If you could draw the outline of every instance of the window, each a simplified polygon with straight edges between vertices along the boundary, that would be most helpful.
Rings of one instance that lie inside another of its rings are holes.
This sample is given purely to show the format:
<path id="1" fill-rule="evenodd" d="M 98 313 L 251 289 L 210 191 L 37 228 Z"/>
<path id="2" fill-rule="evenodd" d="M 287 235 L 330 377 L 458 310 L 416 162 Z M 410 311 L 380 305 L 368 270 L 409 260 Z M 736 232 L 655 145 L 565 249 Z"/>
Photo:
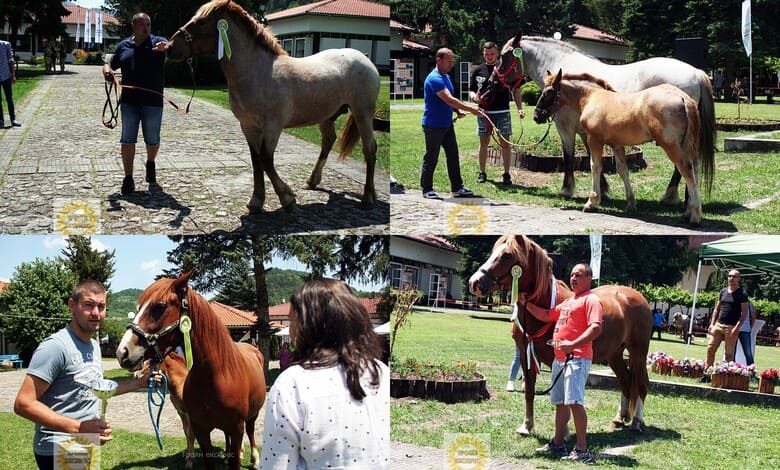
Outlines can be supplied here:
<path id="1" fill-rule="evenodd" d="M 292 56 L 293 52 L 293 39 L 285 39 L 281 41 L 283 49 L 290 55 Z"/>
<path id="2" fill-rule="evenodd" d="M 294 42 L 294 53 L 293 57 L 303 57 L 305 56 L 305 52 L 306 40 L 305 38 L 296 38 Z"/>

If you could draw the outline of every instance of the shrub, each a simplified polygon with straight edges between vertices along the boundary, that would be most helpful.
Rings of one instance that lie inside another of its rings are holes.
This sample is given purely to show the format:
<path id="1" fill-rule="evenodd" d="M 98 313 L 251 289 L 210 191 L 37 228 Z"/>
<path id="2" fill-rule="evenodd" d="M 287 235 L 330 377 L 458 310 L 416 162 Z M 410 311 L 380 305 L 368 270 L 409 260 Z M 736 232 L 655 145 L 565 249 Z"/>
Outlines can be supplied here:
<path id="1" fill-rule="evenodd" d="M 538 101 L 541 94 L 541 90 L 535 82 L 531 81 L 522 85 L 521 90 L 521 95 L 523 103 L 530 106 L 535 106 Z"/>
<path id="2" fill-rule="evenodd" d="M 195 71 L 196 82 L 199 86 L 204 85 L 225 84 L 226 82 L 218 61 L 216 55 L 206 55 L 193 58 L 193 67 Z M 165 78 L 166 86 L 173 86 L 192 87 L 192 79 L 190 71 L 186 61 L 175 62 L 169 60 L 165 65 Z"/>
<path id="3" fill-rule="evenodd" d="M 27 65 L 35 66 L 39 65 L 43 63 L 43 57 L 34 55 L 31 55 L 26 61 Z"/>

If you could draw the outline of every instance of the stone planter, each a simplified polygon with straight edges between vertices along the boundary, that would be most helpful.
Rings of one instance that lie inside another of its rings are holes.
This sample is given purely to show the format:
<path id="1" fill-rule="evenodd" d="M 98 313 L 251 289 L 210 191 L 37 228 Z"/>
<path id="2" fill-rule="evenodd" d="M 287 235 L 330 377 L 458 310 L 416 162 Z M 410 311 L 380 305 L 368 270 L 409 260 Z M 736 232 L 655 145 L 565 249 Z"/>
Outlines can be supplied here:
<path id="1" fill-rule="evenodd" d="M 776 383 L 775 381 L 762 378 L 759 378 L 758 393 L 774 394 L 774 390 Z"/>
<path id="2" fill-rule="evenodd" d="M 780 121 L 776 120 L 746 121 L 737 121 L 736 119 L 728 120 L 723 119 L 716 122 L 716 129 L 719 131 L 736 131 L 747 130 L 756 132 L 778 130 L 780 129 Z"/>
<path id="3" fill-rule="evenodd" d="M 536 155 L 515 149 L 512 149 L 511 165 L 515 168 L 520 169 L 524 168 L 530 171 L 550 173 L 563 171 L 563 156 L 544 156 Z M 628 167 L 630 171 L 636 171 L 647 167 L 641 148 L 635 146 L 626 153 Z M 491 166 L 503 166 L 503 161 L 500 148 L 489 147 L 487 157 L 487 164 Z M 574 167 L 576 171 L 590 172 L 590 158 L 586 155 L 576 155 Z M 603 173 L 616 173 L 615 161 L 613 155 L 603 155 Z"/>
<path id="4" fill-rule="evenodd" d="M 417 379 L 391 378 L 390 391 L 391 398 L 401 398 L 409 396 L 418 398 L 429 399 L 434 399 L 446 403 L 455 403 L 480 399 L 483 391 L 486 387 L 486 379 L 481 375 L 474 380 L 454 381 L 442 381 Z"/>

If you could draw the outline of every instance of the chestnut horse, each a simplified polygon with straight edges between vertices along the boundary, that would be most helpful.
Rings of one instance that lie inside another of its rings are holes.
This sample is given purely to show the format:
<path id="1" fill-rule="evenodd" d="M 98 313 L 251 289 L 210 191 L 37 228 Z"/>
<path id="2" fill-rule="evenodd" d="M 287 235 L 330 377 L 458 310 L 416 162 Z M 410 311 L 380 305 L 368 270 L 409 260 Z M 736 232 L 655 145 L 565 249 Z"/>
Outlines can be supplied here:
<path id="1" fill-rule="evenodd" d="M 245 430 L 252 449 L 252 463 L 256 469 L 259 459 L 254 433 L 255 422 L 265 399 L 266 385 L 263 370 L 263 355 L 255 348 L 234 343 L 226 327 L 211 310 L 207 301 L 188 286 L 189 273 L 176 279 L 162 278 L 150 285 L 139 297 L 139 311 L 125 333 L 116 351 L 116 356 L 122 368 L 135 371 L 147 358 L 160 362 L 177 346 L 184 344 L 184 336 L 179 327 L 187 318 L 191 320 L 191 352 L 193 363 L 183 383 L 182 399 L 191 429 L 205 457 L 204 461 L 206 469 L 213 469 L 216 452 L 211 443 L 210 433 L 215 427 L 225 432 L 228 449 L 228 468 L 235 470 L 241 468 L 239 459 L 242 436 Z"/>
<path id="2" fill-rule="evenodd" d="M 702 211 L 697 182 L 699 166 L 697 158 L 700 121 L 695 101 L 674 85 L 663 84 L 632 93 L 618 93 L 604 80 L 585 73 L 564 75 L 560 69 L 556 75 L 549 75 L 545 80 L 545 85 L 534 111 L 534 120 L 538 123 L 543 123 L 562 110 L 574 110 L 579 116 L 579 124 L 586 134 L 592 162 L 592 191 L 584 208 L 585 212 L 594 210 L 601 203 L 602 191 L 600 183 L 604 145 L 609 145 L 613 150 L 617 171 L 624 182 L 628 212 L 636 211 L 635 197 L 630 182 L 624 147 L 654 141 L 662 148 L 686 181 L 688 195 L 684 218 L 696 227 L 701 221 Z"/>
<path id="3" fill-rule="evenodd" d="M 644 428 L 643 405 L 649 386 L 646 362 L 652 330 L 652 314 L 649 304 L 641 294 L 626 286 L 609 285 L 593 289 L 603 305 L 603 319 L 602 332 L 593 343 L 593 363 L 607 363 L 615 373 L 622 395 L 618 413 L 612 422 L 617 426 L 630 425 L 630 429 L 640 431 Z M 527 294 L 528 301 L 546 308 L 556 305 L 573 296 L 573 292 L 562 281 L 555 279 L 552 273 L 552 261 L 545 250 L 528 238 L 520 235 L 504 235 L 496 242 L 489 258 L 469 280 L 470 291 L 476 296 L 486 296 L 497 290 L 510 290 L 513 278 L 510 273 L 513 266 L 520 266 L 523 272 L 518 282 L 518 290 Z M 513 325 L 512 335 L 521 353 L 521 360 L 525 383 L 525 420 L 516 432 L 521 435 L 529 435 L 534 426 L 534 401 L 537 370 L 529 361 L 533 356 L 532 349 L 541 362 L 551 366 L 554 357 L 553 348 L 546 343 L 552 339 L 554 329 L 525 310 L 522 304 L 517 303 L 518 316 Z M 629 354 L 628 362 L 623 359 L 625 349 Z M 557 292 L 556 299 L 552 299 L 553 292 Z"/>
<path id="4" fill-rule="evenodd" d="M 342 129 L 340 158 L 346 158 L 360 137 L 366 165 L 366 176 L 361 208 L 372 208 L 376 203 L 374 176 L 377 146 L 373 131 L 373 121 L 380 84 L 379 74 L 373 63 L 360 51 L 353 49 L 331 49 L 303 58 L 292 58 L 257 21 L 237 4 L 226 0 L 215 0 L 201 6 L 190 21 L 180 28 L 170 39 L 166 48 L 167 57 L 172 60 L 184 60 L 196 55 L 218 53 L 218 48 L 225 52 L 218 61 L 226 78 L 231 109 L 239 122 L 250 149 L 254 180 L 254 189 L 247 207 L 251 213 L 262 212 L 265 199 L 264 172 L 268 177 L 283 207 L 288 211 L 294 208 L 295 196 L 290 187 L 280 179 L 274 167 L 274 152 L 283 129 L 318 124 L 322 137 L 322 145 L 318 160 L 304 187 L 313 190 L 319 185 L 328 155 L 336 140 L 334 120 L 349 109 L 352 113 Z"/>

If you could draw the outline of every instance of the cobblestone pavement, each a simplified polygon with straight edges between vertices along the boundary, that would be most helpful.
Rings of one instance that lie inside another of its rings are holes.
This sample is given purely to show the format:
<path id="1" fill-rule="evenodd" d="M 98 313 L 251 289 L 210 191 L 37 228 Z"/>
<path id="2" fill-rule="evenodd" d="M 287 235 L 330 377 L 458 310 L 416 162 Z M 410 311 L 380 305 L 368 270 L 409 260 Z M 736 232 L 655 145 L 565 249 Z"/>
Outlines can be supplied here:
<path id="1" fill-rule="evenodd" d="M 391 188 L 391 204 L 390 221 L 392 233 L 473 235 L 480 234 L 525 233 L 540 235 L 560 235 L 594 233 L 633 235 L 691 235 L 713 232 L 704 228 L 691 228 L 682 224 L 677 226 L 658 224 L 626 216 L 619 216 L 600 213 L 585 213 L 580 210 L 564 209 L 552 207 L 530 206 L 491 201 L 483 198 L 446 198 L 439 200 L 424 199 L 418 190 Z"/>
<path id="2" fill-rule="evenodd" d="M 389 177 L 379 169 L 375 176 L 379 202 L 373 210 L 358 209 L 365 176 L 365 163 L 350 159 L 340 161 L 333 152 L 324 170 L 322 182 L 318 190 L 304 190 L 303 186 L 319 153 L 319 148 L 283 133 L 275 154 L 275 165 L 280 175 L 297 194 L 297 208 L 291 213 L 284 212 L 266 177 L 266 213 L 258 215 L 245 215 L 253 184 L 249 151 L 238 122 L 229 110 L 195 99 L 187 116 L 181 116 L 168 104 L 164 110 L 161 148 L 157 160 L 157 176 L 163 192 L 149 192 L 144 179 L 145 151 L 140 134 L 134 173 L 137 192 L 126 197 L 119 194 L 123 175 L 119 153 L 120 129 L 106 129 L 100 120 L 105 94 L 100 67 L 72 66 L 68 73 L 43 77 L 38 89 L 17 105 L 17 116 L 23 127 L 0 130 L 0 233 L 19 234 L 39 234 L 57 231 L 55 222 L 79 224 L 79 209 L 98 216 L 82 223 L 97 225 L 95 232 L 109 234 L 199 234 L 219 230 L 255 233 L 343 233 L 388 234 L 389 206 Z M 171 90 L 165 90 L 176 103 L 185 103 L 189 97 Z M 59 218 L 70 208 L 77 208 L 76 220 Z"/>

